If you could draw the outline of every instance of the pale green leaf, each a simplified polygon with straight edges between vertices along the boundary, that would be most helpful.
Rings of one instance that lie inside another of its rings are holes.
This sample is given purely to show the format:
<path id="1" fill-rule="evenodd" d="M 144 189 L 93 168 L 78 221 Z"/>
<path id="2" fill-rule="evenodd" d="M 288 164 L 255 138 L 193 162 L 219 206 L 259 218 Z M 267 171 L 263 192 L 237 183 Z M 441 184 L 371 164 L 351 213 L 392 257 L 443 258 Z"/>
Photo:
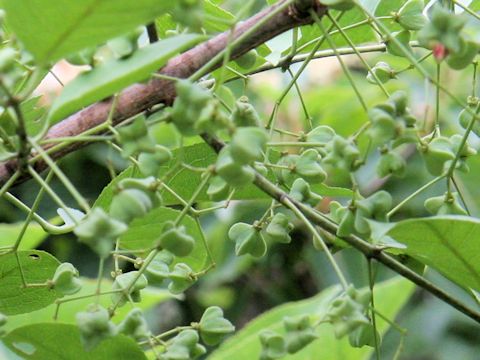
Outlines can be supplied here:
<path id="1" fill-rule="evenodd" d="M 100 342 L 94 349 L 88 352 L 83 347 L 80 340 L 80 331 L 76 326 L 68 324 L 56 323 L 43 323 L 28 325 L 17 329 L 2 338 L 3 343 L 12 351 L 26 360 L 98 360 L 112 359 L 119 360 L 142 360 L 146 358 L 141 348 L 136 344 L 134 340 L 123 335 L 118 335 Z"/>
<path id="2" fill-rule="evenodd" d="M 261 347 L 258 335 L 262 330 L 269 329 L 280 333 L 284 333 L 282 321 L 284 317 L 307 314 L 319 318 L 323 316 L 327 310 L 330 303 L 340 292 L 340 286 L 335 286 L 323 290 L 319 295 L 306 300 L 284 304 L 269 311 L 250 322 L 247 326 L 223 343 L 208 359 L 213 360 L 227 359 L 231 360 L 258 359 L 261 351 Z M 334 336 L 332 327 L 326 323 L 318 327 L 318 339 L 296 354 L 283 358 L 290 360 L 294 359 L 303 360 L 355 360 L 368 359 L 372 352 L 372 348 L 351 348 L 347 338 L 338 341 Z M 376 309 L 386 317 L 393 319 L 408 299 L 415 286 L 403 278 L 395 278 L 385 282 L 375 285 L 375 301 Z M 380 333 L 385 333 L 389 327 L 388 323 L 377 317 L 377 325 Z"/>
<path id="3" fill-rule="evenodd" d="M 55 290 L 44 287 L 24 287 L 18 262 L 20 263 L 24 278 L 27 284 L 41 284 L 52 278 L 55 271 L 59 264 L 58 260 L 48 253 L 41 251 L 19 251 L 17 254 L 11 253 L 0 256 L 0 312 L 7 315 L 18 314 L 32 311 L 43 308 L 53 303 L 58 296 Z"/>
<path id="4" fill-rule="evenodd" d="M 49 114 L 49 123 L 53 124 L 88 105 L 112 95 L 130 85 L 137 82 L 143 81 L 149 78 L 151 74 L 166 64 L 171 57 L 191 47 L 204 37 L 197 35 L 179 35 L 142 48 L 126 59 L 112 60 L 88 72 L 82 73 L 73 81 L 66 86 L 59 97 L 54 103 Z"/>
<path id="5" fill-rule="evenodd" d="M 111 38 L 127 33 L 140 25 L 146 24 L 172 8 L 175 4 L 175 0 L 132 0 L 36 0 L 5 0 L 4 5 L 9 25 L 28 51 L 32 52 L 38 64 L 44 64 L 55 61 L 80 50 L 100 44 Z"/>

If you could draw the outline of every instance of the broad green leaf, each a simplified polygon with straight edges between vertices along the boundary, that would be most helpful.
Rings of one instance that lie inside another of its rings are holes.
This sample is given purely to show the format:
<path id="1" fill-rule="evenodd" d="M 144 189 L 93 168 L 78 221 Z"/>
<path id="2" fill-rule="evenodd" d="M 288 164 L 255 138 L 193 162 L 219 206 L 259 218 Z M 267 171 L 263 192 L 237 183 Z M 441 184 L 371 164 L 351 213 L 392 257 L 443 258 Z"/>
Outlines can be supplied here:
<path id="1" fill-rule="evenodd" d="M 136 219 L 131 223 L 126 233 L 121 236 L 120 241 L 121 247 L 125 249 L 148 249 L 154 246 L 161 234 L 164 222 L 170 220 L 175 220 L 180 213 L 180 211 L 165 207 L 159 207 L 154 209 L 142 218 Z M 207 256 L 206 250 L 202 240 L 200 231 L 196 223 L 190 216 L 186 215 L 182 220 L 180 224 L 185 226 L 188 234 L 192 236 L 195 240 L 195 245 L 192 253 L 186 257 L 177 259 L 177 262 L 184 262 L 197 272 L 203 270 L 206 264 Z"/>
<path id="2" fill-rule="evenodd" d="M 480 287 L 480 220 L 474 218 L 459 216 L 440 216 L 436 217 L 406 220 L 398 223 L 386 234 L 393 239 L 408 246 L 404 252 L 421 262 L 435 269 L 454 282 L 466 288 L 470 288 L 479 291 Z"/>
<path id="3" fill-rule="evenodd" d="M 221 345 L 208 359 L 213 360 L 227 359 L 231 360 L 242 359 L 258 359 L 261 351 L 261 347 L 258 335 L 263 329 L 269 329 L 280 333 L 284 333 L 282 321 L 285 316 L 292 316 L 308 314 L 317 319 L 321 318 L 326 312 L 330 303 L 340 292 L 340 286 L 334 286 L 324 290 L 318 295 L 309 299 L 285 304 L 268 311 L 252 321 L 244 328 Z M 333 328 L 328 324 L 324 324 L 318 327 L 318 339 L 296 354 L 282 359 L 314 360 L 318 359 L 327 360 L 353 360 L 368 359 L 372 352 L 372 348 L 351 348 L 347 338 L 338 340 L 334 337 Z M 408 299 L 414 288 L 412 284 L 404 279 L 398 277 L 379 284 L 375 285 L 375 304 L 378 311 L 388 318 L 393 319 Z M 377 325 L 380 333 L 385 333 L 389 327 L 388 323 L 377 317 Z"/>
<path id="4" fill-rule="evenodd" d="M 7 20 L 9 25 L 28 51 L 33 54 L 38 64 L 44 64 L 58 60 L 68 55 L 88 47 L 98 45 L 109 39 L 126 33 L 138 26 L 146 24 L 172 8 L 175 4 L 175 0 L 132 0 L 26 0 L 7 0 L 2 3 L 7 13 Z"/>
<path id="5" fill-rule="evenodd" d="M 53 303 L 58 296 L 56 291 L 42 287 L 24 287 L 19 266 L 18 267 L 17 256 L 13 253 L 0 255 L 0 312 L 8 315 L 19 314 L 32 311 L 43 308 Z M 27 284 L 41 284 L 52 278 L 55 271 L 59 264 L 59 261 L 47 252 L 31 250 L 33 251 L 19 251 L 17 254 L 25 280 Z"/>
<path id="6" fill-rule="evenodd" d="M 88 72 L 82 73 L 73 81 L 66 86 L 59 97 L 54 103 L 49 114 L 49 120 L 50 124 L 55 123 L 76 111 L 81 109 L 86 106 L 112 95 L 130 85 L 137 82 L 143 81 L 149 78 L 151 74 L 166 64 L 171 57 L 191 47 L 204 37 L 197 35 L 180 35 L 175 37 L 166 39 L 142 48 L 126 59 L 112 60 Z"/>
<path id="7" fill-rule="evenodd" d="M 184 163 L 194 166 L 201 167 L 207 167 L 215 163 L 217 156 L 215 152 L 205 143 L 200 143 L 183 148 L 183 151 L 179 150 L 173 150 L 174 157 L 172 161 L 167 165 L 162 168 L 162 172 L 166 172 L 174 166 L 176 160 L 181 156 Z M 201 174 L 184 168 L 179 168 L 169 179 L 165 180 L 166 184 L 185 200 L 190 198 L 201 181 Z M 131 166 L 124 171 L 119 175 L 105 188 L 95 202 L 95 206 L 99 206 L 108 210 L 113 196 L 115 187 L 118 182 L 125 178 L 132 177 L 142 177 L 141 173 L 135 167 Z M 268 196 L 252 184 L 238 189 L 234 194 L 233 199 L 238 200 L 251 200 L 268 199 Z M 338 187 L 332 187 L 322 184 L 317 184 L 312 186 L 312 190 L 322 196 L 343 197 L 348 197 L 352 196 L 352 190 Z M 164 205 L 176 205 L 180 203 L 174 196 L 164 190 L 162 194 L 164 201 Z M 209 201 L 206 190 L 201 192 L 197 199 L 199 201 Z M 271 151 L 272 161 L 277 161 L 280 153 Z M 273 180 L 273 176 L 270 172 L 269 179 Z"/>
<path id="8" fill-rule="evenodd" d="M 57 306 L 53 304 L 42 309 L 23 314 L 9 316 L 8 321 L 4 328 L 7 331 L 11 331 L 16 328 L 30 324 L 55 322 L 53 317 Z M 72 301 L 66 302 L 61 305 L 58 314 L 58 321 L 63 323 L 76 324 L 75 316 L 78 312 L 86 309 L 90 303 L 95 302 L 95 297 L 90 296 Z M 150 287 L 141 291 L 142 301 L 134 305 L 143 310 L 149 309 L 160 303 L 173 298 L 173 296 L 166 290 Z M 93 279 L 82 278 L 82 288 L 79 292 L 67 298 L 75 298 L 95 294 L 97 282 Z M 119 323 L 131 309 L 128 305 L 116 310 L 115 315 L 112 320 L 116 323 Z M 110 294 L 100 296 L 99 302 L 103 307 L 108 308 L 112 303 Z M 105 278 L 102 282 L 102 291 L 109 291 L 112 285 L 112 281 Z"/>
<path id="9" fill-rule="evenodd" d="M 19 246 L 19 250 L 28 250 L 36 248 L 48 235 L 41 227 L 41 226 L 35 223 L 30 223 L 25 233 Z M 17 240 L 18 237 L 23 227 L 23 223 L 17 223 L 15 224 L 0 224 L 0 246 L 2 247 L 13 246 Z"/>
<path id="10" fill-rule="evenodd" d="M 123 335 L 118 335 L 101 342 L 92 350 L 88 352 L 84 350 L 80 340 L 80 331 L 76 326 L 68 324 L 56 323 L 42 323 L 29 325 L 19 328 L 11 332 L 2 338 L 3 343 L 12 351 L 24 359 L 33 360 L 103 360 L 107 359 L 124 360 L 142 360 L 146 358 L 141 348 L 136 344 L 134 340 Z"/>

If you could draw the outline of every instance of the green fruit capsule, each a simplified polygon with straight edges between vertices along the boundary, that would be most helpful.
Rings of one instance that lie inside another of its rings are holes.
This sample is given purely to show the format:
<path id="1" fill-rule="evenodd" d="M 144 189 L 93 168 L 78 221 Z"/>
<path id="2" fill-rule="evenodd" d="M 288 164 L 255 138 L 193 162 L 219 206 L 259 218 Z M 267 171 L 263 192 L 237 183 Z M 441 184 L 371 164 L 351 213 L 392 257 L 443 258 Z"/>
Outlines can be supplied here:
<path id="1" fill-rule="evenodd" d="M 128 229 L 126 224 L 113 218 L 108 216 L 102 209 L 97 207 L 80 222 L 80 224 L 75 227 L 74 232 L 78 237 L 80 242 L 82 242 L 86 244 L 102 258 L 108 257 L 113 248 L 113 245 L 116 239 Z"/>
<path id="2" fill-rule="evenodd" d="M 110 320 L 109 312 L 101 306 L 92 304 L 92 306 L 86 312 L 77 312 L 76 317 L 77 325 L 80 331 L 81 341 L 86 351 L 90 351 L 102 341 L 107 338 L 115 336 L 117 334 L 115 326 Z"/>
<path id="3" fill-rule="evenodd" d="M 469 215 L 464 208 L 460 205 L 458 193 L 447 193 L 442 196 L 433 197 L 428 199 L 424 202 L 424 206 L 427 210 L 427 211 L 433 215 Z"/>
<path id="4" fill-rule="evenodd" d="M 157 246 L 170 252 L 176 256 L 183 257 L 188 255 L 192 252 L 195 245 L 195 239 L 191 236 L 187 234 L 185 226 L 181 225 L 177 226 L 171 221 L 167 221 L 163 227 L 162 234 L 157 242 Z"/>
<path id="5" fill-rule="evenodd" d="M 327 177 L 327 173 L 323 169 L 319 162 L 320 158 L 319 153 L 314 149 L 308 149 L 301 154 L 297 159 L 294 169 L 295 173 L 296 173 L 310 183 L 322 183 Z"/>
<path id="6" fill-rule="evenodd" d="M 360 326 L 355 330 L 349 334 L 349 342 L 352 347 L 360 348 L 364 346 L 374 347 L 381 344 L 381 336 L 379 332 L 375 330 L 372 324 L 366 324 Z"/>
<path id="7" fill-rule="evenodd" d="M 232 122 L 239 127 L 261 127 L 261 121 L 259 116 L 257 112 L 254 107 L 250 104 L 248 99 L 246 96 L 242 96 L 236 103 L 233 111 L 231 117 Z"/>
<path id="8" fill-rule="evenodd" d="M 406 30 L 398 32 L 391 33 L 391 37 L 386 43 L 387 51 L 389 54 L 401 57 L 405 57 L 404 49 L 409 52 L 413 52 L 409 44 L 411 37 L 411 33 Z"/>
<path id="9" fill-rule="evenodd" d="M 111 298 L 113 305 L 118 304 L 118 306 L 123 306 L 129 299 L 134 302 L 141 302 L 141 295 L 140 291 L 148 285 L 148 281 L 146 277 L 142 274 L 139 275 L 139 271 L 132 271 L 117 276 L 112 286 L 112 291 L 119 291 L 111 294 Z"/>
<path id="10" fill-rule="evenodd" d="M 277 333 L 273 331 L 269 330 L 265 330 L 260 333 L 259 337 L 262 347 L 262 351 L 260 356 L 260 360 L 271 360 L 283 358 L 286 354 L 286 346 L 284 337 Z"/>
<path id="11" fill-rule="evenodd" d="M 394 175 L 402 178 L 405 174 L 406 168 L 406 162 L 404 158 L 399 154 L 395 152 L 391 151 L 381 155 L 380 160 L 377 166 L 376 170 L 379 177 L 384 177 Z"/>
<path id="12" fill-rule="evenodd" d="M 93 58 L 95 54 L 96 50 L 95 46 L 94 48 L 89 48 L 68 56 L 65 60 L 71 64 L 76 66 L 89 65 L 93 63 Z"/>
<path id="13" fill-rule="evenodd" d="M 318 337 L 311 323 L 309 315 L 302 315 L 295 317 L 285 317 L 283 320 L 284 327 L 287 333 L 286 338 L 286 348 L 288 353 L 293 354 L 299 351 L 316 339 Z"/>
<path id="14" fill-rule="evenodd" d="M 143 175 L 148 176 L 158 176 L 160 170 L 162 166 L 167 164 L 173 157 L 172 152 L 167 147 L 159 145 L 155 145 L 154 152 L 152 153 L 141 153 L 138 159 L 139 165 L 138 163 L 139 168 Z"/>
<path id="15" fill-rule="evenodd" d="M 207 194 L 210 200 L 215 201 L 221 201 L 226 199 L 229 195 L 231 191 L 231 188 L 229 184 L 219 176 L 214 176 L 210 181 L 209 187 L 207 189 Z"/>
<path id="16" fill-rule="evenodd" d="M 254 181 L 255 175 L 255 171 L 251 167 L 244 165 L 240 164 L 234 160 L 230 152 L 230 148 L 231 147 L 227 146 L 219 153 L 216 164 L 215 169 L 218 175 L 222 177 L 228 184 L 234 187 L 239 187 L 250 183 Z"/>
<path id="17" fill-rule="evenodd" d="M 168 278 L 170 274 L 170 265 L 173 263 L 174 257 L 170 252 L 164 250 L 159 252 L 148 266 L 145 271 L 146 276 L 149 283 L 153 285 L 157 285 L 161 284 L 164 280 Z"/>
<path id="18" fill-rule="evenodd" d="M 330 127 L 325 125 L 321 125 L 313 129 L 307 134 L 306 138 L 306 142 L 311 143 L 313 142 L 318 143 L 325 144 L 329 142 L 333 139 L 335 135 L 335 131 Z"/>
<path id="19" fill-rule="evenodd" d="M 310 185 L 303 178 L 299 178 L 294 181 L 292 185 L 289 193 L 290 197 L 300 202 L 303 202 L 313 206 L 323 199 L 321 196 L 311 191 Z"/>
<path id="20" fill-rule="evenodd" d="M 476 113 L 477 111 L 478 104 L 476 102 L 480 101 L 478 99 L 467 106 L 469 110 L 465 109 L 462 110 L 459 115 L 458 120 L 460 124 L 464 129 L 468 128 L 473 118 L 473 114 L 470 112 Z M 472 131 L 478 136 L 480 136 L 480 122 L 476 120 L 473 126 Z"/>
<path id="21" fill-rule="evenodd" d="M 360 153 L 358 149 L 355 144 L 348 140 L 340 136 L 336 135 L 332 141 L 328 143 L 326 148 L 327 156 L 323 159 L 323 163 L 342 170 L 347 171 L 352 171 L 357 169 L 359 165 Z"/>
<path id="22" fill-rule="evenodd" d="M 272 219 L 266 229 L 265 234 L 267 238 L 274 242 L 283 243 L 291 243 L 291 238 L 289 234 L 293 229 L 293 224 L 290 223 L 287 216 L 282 213 L 277 213 Z"/>
<path id="23" fill-rule="evenodd" d="M 274 168 L 274 172 L 276 176 L 278 181 L 282 184 L 286 184 L 288 185 L 292 183 L 296 177 L 293 171 L 295 167 L 296 162 L 298 161 L 299 155 L 293 154 L 283 155 L 276 164 L 287 169 L 279 168 Z"/>
<path id="24" fill-rule="evenodd" d="M 149 196 L 143 191 L 136 189 L 125 189 L 115 195 L 110 206 L 110 216 L 127 224 L 133 220 L 133 219 L 141 217 L 148 213 L 153 208 L 153 204 Z"/>
<path id="25" fill-rule="evenodd" d="M 187 329 L 182 331 L 168 343 L 167 347 L 167 351 L 161 355 L 161 359 L 168 360 L 193 360 L 201 356 L 206 353 L 206 349 L 198 343 L 199 341 L 199 336 L 196 330 Z"/>
<path id="26" fill-rule="evenodd" d="M 349 211 L 345 211 L 339 224 L 336 234 L 339 237 L 345 237 L 350 235 L 355 232 L 355 226 L 354 228 L 355 220 L 355 213 L 353 210 L 349 209 L 347 210 Z"/>
<path id="27" fill-rule="evenodd" d="M 455 158 L 455 154 L 452 148 L 452 143 L 448 138 L 444 137 L 437 137 L 430 142 L 426 147 L 421 147 L 421 151 L 423 155 L 427 169 L 432 175 L 437 176 L 441 175 L 444 171 L 447 162 Z"/>
<path id="28" fill-rule="evenodd" d="M 367 75 L 367 81 L 372 84 L 377 84 L 377 79 L 382 84 L 387 82 L 392 79 L 396 78 L 396 74 L 394 70 L 390 67 L 390 65 L 384 62 L 378 62 Z"/>
<path id="29" fill-rule="evenodd" d="M 77 269 L 70 263 L 63 263 L 58 266 L 52 279 L 53 288 L 58 292 L 63 295 L 71 295 L 76 293 L 80 290 L 82 286 L 81 282 L 79 278 L 79 273 Z"/>
<path id="30" fill-rule="evenodd" d="M 367 131 L 367 135 L 376 143 L 384 143 L 394 139 L 397 133 L 397 125 L 395 120 L 392 115 L 378 107 L 374 107 L 368 112 L 371 123 L 371 127 Z"/>
<path id="31" fill-rule="evenodd" d="M 169 276 L 171 282 L 168 287 L 169 291 L 173 294 L 179 294 L 185 291 L 194 284 L 198 280 L 194 273 L 192 269 L 186 264 L 182 263 L 177 263 Z"/>
<path id="32" fill-rule="evenodd" d="M 251 50 L 246 53 L 240 57 L 234 60 L 237 65 L 243 69 L 247 70 L 255 66 L 258 56 L 258 54 L 256 50 Z"/>
<path id="33" fill-rule="evenodd" d="M 117 329 L 118 333 L 123 334 L 132 338 L 137 342 L 146 340 L 150 336 L 151 332 L 149 331 L 147 323 L 141 310 L 135 307 L 134 309 L 130 311 L 118 326 Z"/>
<path id="34" fill-rule="evenodd" d="M 391 209 L 392 205 L 392 199 L 391 195 L 387 192 L 382 190 L 375 193 L 368 198 L 357 201 L 357 209 L 355 219 L 355 229 L 359 232 L 363 234 L 370 232 L 370 227 L 365 219 L 370 219 L 383 222 L 387 222 L 387 212 Z"/>
<path id="35" fill-rule="evenodd" d="M 236 130 L 230 144 L 230 153 L 233 159 L 241 164 L 250 164 L 253 162 L 262 160 L 265 151 L 268 138 L 265 130 L 255 127 L 241 127 Z"/>
<path id="36" fill-rule="evenodd" d="M 117 139 L 122 146 L 123 151 L 122 154 L 125 158 L 142 152 L 154 152 L 155 148 L 155 145 L 153 141 L 148 132 L 148 129 L 146 125 L 146 120 L 144 116 L 138 116 L 136 120 L 134 120 L 132 124 L 127 126 L 118 128 L 118 137 Z"/>
<path id="37" fill-rule="evenodd" d="M 211 94 L 199 85 L 186 80 L 180 80 L 176 82 L 176 89 L 177 95 L 172 108 L 171 117 L 173 123 L 181 134 L 185 136 L 193 136 L 198 134 L 198 130 L 196 124 L 203 110 L 213 99 Z"/>
<path id="38" fill-rule="evenodd" d="M 216 345 L 220 343 L 227 335 L 235 331 L 235 327 L 231 323 L 231 322 L 224 318 L 223 312 L 221 308 L 217 306 L 213 306 L 206 309 L 198 325 L 198 329 L 201 337 L 204 343 L 210 346 Z"/>
<path id="39" fill-rule="evenodd" d="M 405 30 L 412 30 L 414 31 L 422 29 L 427 22 L 427 20 L 423 14 L 424 4 L 424 0 L 409 0 L 403 5 L 394 18 Z"/>
<path id="40" fill-rule="evenodd" d="M 478 54 L 480 49 L 480 45 L 473 41 L 465 41 L 465 42 L 460 52 L 456 53 L 452 53 L 445 59 L 450 68 L 457 70 L 461 70 L 472 64 L 475 58 Z"/>
<path id="41" fill-rule="evenodd" d="M 229 238 L 236 243 L 235 252 L 237 256 L 248 254 L 252 256 L 257 258 L 265 256 L 267 250 L 266 243 L 259 229 L 249 224 L 243 223 L 238 223 L 233 225 L 230 229 L 228 233 Z"/>

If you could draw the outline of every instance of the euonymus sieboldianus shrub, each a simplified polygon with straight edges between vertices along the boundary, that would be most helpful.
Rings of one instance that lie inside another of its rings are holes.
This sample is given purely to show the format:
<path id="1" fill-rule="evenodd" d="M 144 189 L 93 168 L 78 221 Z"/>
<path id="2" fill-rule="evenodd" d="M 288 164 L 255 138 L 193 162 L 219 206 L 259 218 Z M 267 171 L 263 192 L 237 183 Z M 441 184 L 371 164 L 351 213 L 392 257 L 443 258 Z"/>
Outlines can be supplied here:
<path id="1" fill-rule="evenodd" d="M 0 296 L 0 353 L 28 359 L 84 358 L 105 359 L 125 354 L 134 359 L 255 358 L 269 360 L 293 355 L 299 358 L 321 358 L 353 351 L 357 358 L 392 356 L 381 342 L 389 327 L 400 333 L 399 355 L 406 332 L 394 318 L 414 288 L 384 268 L 408 279 L 479 323 L 479 311 L 461 302 L 464 290 L 478 302 L 480 234 L 474 183 L 478 180 L 479 112 L 477 69 L 479 56 L 478 5 L 444 1 L 400 0 L 371 2 L 356 0 L 281 0 L 266 11 L 255 13 L 262 4 L 192 0 L 156 2 L 149 0 L 90 5 L 79 2 L 63 3 L 47 0 L 40 7 L 28 1 L 0 3 L 0 157 L 0 196 L 27 215 L 2 215 L 2 221 L 23 223 L 0 227 Z M 66 87 L 49 110 L 33 92 L 56 62 L 63 59 L 85 71 Z M 108 171 L 113 180 L 98 190 L 93 170 L 80 169 L 77 174 L 57 160 L 70 151 L 93 141 L 106 146 L 88 155 Z M 312 60 L 330 56 L 337 56 L 344 78 L 332 88 L 300 77 Z M 282 69 L 281 90 L 251 80 L 258 73 Z M 425 266 L 462 288 L 446 291 L 423 278 Z M 267 41 L 280 30 L 294 28 L 292 42 L 281 46 Z M 50 241 L 78 239 L 71 252 L 59 245 L 37 248 L 47 233 Z M 167 300 L 181 303 L 184 310 L 151 307 Z M 38 325 L 55 329 L 47 335 L 33 329 Z M 358 63 L 344 61 L 343 54 L 357 55 Z M 37 188 L 27 183 L 24 188 L 15 186 L 30 177 Z M 32 324 L 22 322 L 21 315 L 28 314 Z M 48 32 L 39 19 L 49 19 Z M 59 19 L 63 10 L 72 18 Z M 82 253 L 82 261 L 68 253 Z M 272 311 L 251 319 L 272 306 Z M 68 111 L 72 116 L 57 123 Z M 335 279 L 337 286 L 325 287 Z"/>

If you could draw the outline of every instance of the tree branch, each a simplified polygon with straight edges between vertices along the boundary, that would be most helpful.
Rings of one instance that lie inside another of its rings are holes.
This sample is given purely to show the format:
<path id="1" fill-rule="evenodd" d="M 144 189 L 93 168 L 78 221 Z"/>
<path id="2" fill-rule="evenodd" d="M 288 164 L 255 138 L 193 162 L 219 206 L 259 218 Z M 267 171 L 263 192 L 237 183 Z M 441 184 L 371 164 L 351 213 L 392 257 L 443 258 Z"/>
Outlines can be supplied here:
<path id="1" fill-rule="evenodd" d="M 409 280 L 477 322 L 480 323 L 480 313 L 472 309 L 431 282 L 404 265 L 391 256 L 387 254 L 380 248 L 354 235 L 341 238 L 348 244 L 365 255 L 365 257 L 376 260 L 405 278 Z M 334 223 L 321 215 L 312 208 L 291 198 L 288 194 L 272 183 L 266 178 L 256 172 L 254 183 L 258 188 L 277 201 L 288 208 L 290 203 L 293 203 L 300 212 L 314 224 L 336 237 L 338 226 Z M 209 135 L 203 134 L 202 137 L 207 144 L 218 153 L 225 145 L 221 140 Z"/>
<path id="2" fill-rule="evenodd" d="M 118 95 L 117 102 L 112 120 L 114 125 L 133 116 L 149 109 L 153 106 L 162 103 L 168 105 L 172 104 L 176 95 L 174 83 L 168 80 L 155 78 L 144 84 L 136 84 L 127 88 Z M 314 22 L 305 10 L 305 0 L 298 0 L 277 13 L 254 33 L 232 48 L 231 59 L 237 58 L 283 32 L 298 26 L 310 24 Z M 229 40 L 230 31 L 226 31 L 180 55 L 172 59 L 159 72 L 171 77 L 182 78 L 187 78 L 205 65 L 214 57 L 226 48 Z M 46 139 L 76 136 L 105 122 L 112 107 L 112 98 L 94 104 L 74 114 L 50 128 L 46 135 Z M 267 8 L 248 19 L 238 24 L 235 28 L 232 40 L 237 39 L 280 7 L 291 1 L 284 0 Z M 19 164 L 16 158 L 0 164 L 0 187 L 17 171 Z M 88 144 L 81 142 L 77 142 L 49 154 L 54 159 L 58 159 Z M 309 0 L 310 6 L 320 16 L 325 15 L 326 9 L 318 0 Z M 33 166 L 38 171 L 44 170 L 47 166 L 43 160 L 37 160 Z M 14 184 L 27 180 L 29 175 L 25 173 Z M 211 69 L 219 68 L 221 61 Z M 46 150 L 54 145 L 47 145 Z"/>

